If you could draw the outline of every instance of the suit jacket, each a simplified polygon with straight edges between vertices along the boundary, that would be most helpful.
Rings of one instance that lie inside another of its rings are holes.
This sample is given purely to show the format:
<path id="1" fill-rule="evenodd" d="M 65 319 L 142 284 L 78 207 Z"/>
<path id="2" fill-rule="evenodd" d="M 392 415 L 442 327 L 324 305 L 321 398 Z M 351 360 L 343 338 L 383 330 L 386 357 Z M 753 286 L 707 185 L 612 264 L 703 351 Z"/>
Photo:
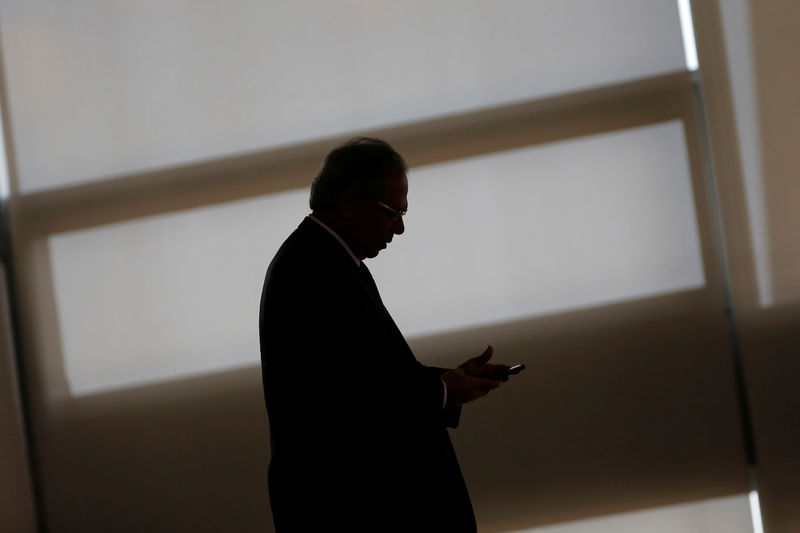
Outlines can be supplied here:
<path id="1" fill-rule="evenodd" d="M 385 308 L 365 266 L 361 270 L 339 242 L 315 221 L 306 218 L 279 249 L 268 269 L 261 298 L 260 331 L 263 382 L 270 427 L 271 453 L 269 476 L 270 499 L 277 532 L 340 528 L 349 531 L 405 531 L 421 528 L 442 531 L 475 531 L 475 522 L 469 496 L 445 425 L 457 426 L 460 408 L 442 409 L 443 387 L 440 376 L 446 370 L 420 365 Z"/>

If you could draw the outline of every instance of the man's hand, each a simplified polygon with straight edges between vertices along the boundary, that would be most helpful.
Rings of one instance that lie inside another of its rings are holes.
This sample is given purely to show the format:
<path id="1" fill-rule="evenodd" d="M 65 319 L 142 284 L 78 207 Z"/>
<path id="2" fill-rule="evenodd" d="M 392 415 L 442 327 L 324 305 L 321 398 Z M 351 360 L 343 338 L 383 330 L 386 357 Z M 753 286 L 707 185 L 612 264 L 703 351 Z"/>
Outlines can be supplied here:
<path id="1" fill-rule="evenodd" d="M 507 373 L 508 365 L 493 365 L 487 363 L 493 354 L 493 349 L 490 345 L 482 354 L 465 362 L 457 368 L 446 372 L 442 377 L 447 388 L 447 406 L 458 405 L 480 398 L 492 390 L 500 386 L 501 382 L 508 379 Z"/>
<path id="2" fill-rule="evenodd" d="M 468 376 L 495 380 L 508 381 L 508 374 L 509 366 L 501 364 L 488 364 L 489 359 L 493 356 L 493 348 L 490 344 L 485 351 L 480 355 L 474 358 L 468 360 L 459 366 Z"/>

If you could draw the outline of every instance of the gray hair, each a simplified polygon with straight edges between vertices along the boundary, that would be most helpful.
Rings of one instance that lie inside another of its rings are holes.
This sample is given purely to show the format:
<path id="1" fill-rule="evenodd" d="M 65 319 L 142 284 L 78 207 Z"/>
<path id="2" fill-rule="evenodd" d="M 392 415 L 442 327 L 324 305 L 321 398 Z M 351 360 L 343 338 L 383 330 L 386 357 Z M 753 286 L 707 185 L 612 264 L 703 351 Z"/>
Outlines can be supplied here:
<path id="1" fill-rule="evenodd" d="M 332 151 L 326 156 L 322 169 L 312 182 L 309 204 L 312 210 L 326 210 L 335 208 L 341 193 L 351 188 L 357 192 L 374 198 L 377 194 L 380 183 L 386 178 L 399 174 L 406 174 L 407 168 L 405 161 L 387 142 L 375 138 L 359 137 L 350 140 Z"/>

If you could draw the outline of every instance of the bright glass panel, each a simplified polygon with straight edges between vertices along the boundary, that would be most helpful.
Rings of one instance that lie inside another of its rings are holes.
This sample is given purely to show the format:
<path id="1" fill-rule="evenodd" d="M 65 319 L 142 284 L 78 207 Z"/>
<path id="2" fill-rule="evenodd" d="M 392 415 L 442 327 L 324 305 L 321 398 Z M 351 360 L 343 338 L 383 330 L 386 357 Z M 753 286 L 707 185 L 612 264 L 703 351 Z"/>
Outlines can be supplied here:
<path id="1" fill-rule="evenodd" d="M 72 392 L 78 395 L 259 363 L 258 320 L 260 290 L 270 257 L 307 212 L 308 191 L 294 191 L 266 197 L 126 222 L 50 237 L 50 249 L 65 372 Z"/>
<path id="2" fill-rule="evenodd" d="M 764 533 L 763 525 L 761 516 L 760 501 L 758 491 L 753 490 L 749 494 L 750 507 L 753 529 L 753 533 Z"/>
<path id="3" fill-rule="evenodd" d="M 672 122 L 516 150 L 415 169 L 411 174 L 406 233 L 396 239 L 371 267 L 387 305 L 404 332 L 409 335 L 429 334 L 702 287 L 705 282 L 682 123 Z"/>
<path id="4" fill-rule="evenodd" d="M 678 4 L 679 10 L 686 62 L 686 69 L 693 71 L 697 70 L 699 65 L 694 34 L 694 28 L 691 10 L 690 0 L 678 0 Z"/>
<path id="5" fill-rule="evenodd" d="M 753 533 L 753 529 L 747 495 L 732 496 L 688 503 L 567 523 L 517 531 L 513 533 L 697 533 Z"/>
<path id="6" fill-rule="evenodd" d="M 685 69 L 678 10 L 675 0 L 555 0 L 544 2 L 521 0 L 465 0 L 347 1 L 314 0 L 302 2 L 249 0 L 221 1 L 138 0 L 130 3 L 101 0 L 6 0 L 0 4 L 0 33 L 21 190 L 26 192 L 261 149 L 545 96 Z"/>
<path id="7" fill-rule="evenodd" d="M 776 302 L 773 285 L 767 206 L 765 199 L 765 179 L 764 175 L 757 87 L 751 30 L 750 9 L 748 0 L 729 0 L 719 4 L 731 83 L 732 108 L 737 131 L 738 145 L 747 206 L 747 215 L 752 243 L 759 302 L 764 307 L 770 307 Z"/>
<path id="8" fill-rule="evenodd" d="M 407 232 L 370 264 L 386 302 L 406 336 L 414 336 L 701 287 L 704 277 L 682 127 L 678 121 L 411 169 Z M 120 223 L 50 237 L 50 249 L 66 376 L 75 395 L 259 362 L 257 320 L 260 290 L 267 264 L 279 246 L 307 212 L 307 189 Z"/>

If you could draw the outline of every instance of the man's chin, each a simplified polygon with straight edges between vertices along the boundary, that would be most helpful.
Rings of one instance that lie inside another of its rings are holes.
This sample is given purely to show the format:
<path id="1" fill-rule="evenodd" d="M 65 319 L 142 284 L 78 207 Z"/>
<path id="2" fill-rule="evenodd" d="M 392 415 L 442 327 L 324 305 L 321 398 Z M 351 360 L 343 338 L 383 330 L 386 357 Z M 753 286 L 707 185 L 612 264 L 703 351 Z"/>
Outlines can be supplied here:
<path id="1" fill-rule="evenodd" d="M 382 250 L 387 248 L 387 243 L 383 243 L 379 248 L 373 249 L 368 252 L 366 256 L 368 258 L 373 258 L 377 256 Z"/>

